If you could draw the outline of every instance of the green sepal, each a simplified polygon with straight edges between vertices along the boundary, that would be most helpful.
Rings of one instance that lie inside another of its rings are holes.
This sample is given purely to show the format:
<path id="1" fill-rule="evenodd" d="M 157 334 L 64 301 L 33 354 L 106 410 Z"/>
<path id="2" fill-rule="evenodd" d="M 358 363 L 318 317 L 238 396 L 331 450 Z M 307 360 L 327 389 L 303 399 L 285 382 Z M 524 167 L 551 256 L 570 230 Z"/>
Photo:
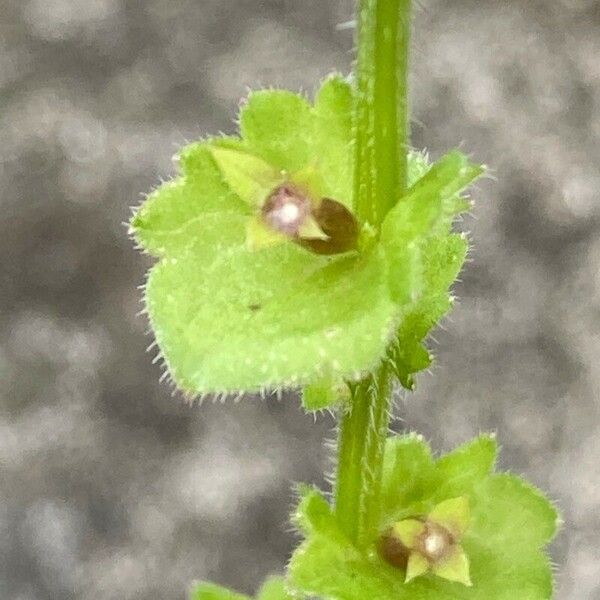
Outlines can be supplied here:
<path id="1" fill-rule="evenodd" d="M 408 548 L 414 547 L 416 543 L 416 539 L 422 534 L 425 528 L 425 525 L 423 521 L 412 519 L 405 519 L 393 525 L 392 530 L 394 534 L 402 543 L 402 544 Z"/>
<path id="2" fill-rule="evenodd" d="M 455 539 L 460 540 L 467 531 L 470 521 L 469 499 L 464 495 L 459 497 L 446 500 L 436 505 L 428 515 L 427 519 L 441 526 L 446 530 L 450 532 Z"/>
<path id="3" fill-rule="evenodd" d="M 300 228 L 298 234 L 301 239 L 312 240 L 327 240 L 328 238 L 327 234 L 325 234 L 313 216 L 309 216 Z"/>
<path id="4" fill-rule="evenodd" d="M 321 199 L 327 195 L 327 187 L 324 178 L 324 174 L 312 164 L 299 171 L 289 174 L 290 183 L 305 193 L 316 207 Z"/>
<path id="5" fill-rule="evenodd" d="M 409 518 L 396 522 L 383 534 L 379 544 L 380 554 L 385 561 L 399 568 L 404 568 L 403 564 L 399 563 L 398 548 L 403 549 L 401 556 L 407 555 L 405 582 L 408 582 L 428 572 L 448 580 L 462 583 L 470 587 L 469 560 L 460 543 L 468 529 L 470 521 L 469 499 L 465 496 L 445 500 L 435 506 L 426 516 L 421 514 L 420 518 Z M 391 548 L 395 548 L 395 553 L 390 556 Z"/>
<path id="6" fill-rule="evenodd" d="M 255 216 L 248 219 L 246 227 L 246 246 L 251 251 L 256 251 L 276 245 L 284 243 L 290 240 L 285 235 L 268 226 L 260 216 Z"/>
<path id="7" fill-rule="evenodd" d="M 405 578 L 405 582 L 408 583 L 412 580 L 426 573 L 430 568 L 429 562 L 427 560 L 424 556 L 416 552 L 412 552 L 409 557 L 408 562 Z"/>
<path id="8" fill-rule="evenodd" d="M 276 187 L 284 182 L 285 178 L 279 170 L 252 153 L 238 149 L 215 146 L 211 147 L 211 153 L 223 176 L 224 181 L 237 196 L 250 206 L 256 208 L 262 206 L 269 195 Z"/>
<path id="9" fill-rule="evenodd" d="M 470 576 L 470 561 L 465 551 L 460 546 L 456 546 L 448 557 L 439 563 L 431 567 L 432 573 L 437 576 L 452 582 L 456 582 L 468 587 L 472 587 L 472 582 Z"/>

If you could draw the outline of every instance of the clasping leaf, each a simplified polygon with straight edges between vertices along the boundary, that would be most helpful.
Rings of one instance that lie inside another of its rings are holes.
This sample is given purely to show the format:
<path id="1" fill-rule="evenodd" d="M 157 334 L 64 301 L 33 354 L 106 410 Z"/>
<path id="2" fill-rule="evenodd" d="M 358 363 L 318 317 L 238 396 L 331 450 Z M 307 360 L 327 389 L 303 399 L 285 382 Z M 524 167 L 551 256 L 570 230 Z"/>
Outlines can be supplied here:
<path id="1" fill-rule="evenodd" d="M 365 550 L 356 548 L 341 531 L 332 507 L 315 489 L 306 489 L 293 519 L 306 538 L 290 562 L 290 584 L 301 593 L 331 600 L 484 600 L 550 600 L 552 593 L 552 571 L 544 548 L 555 534 L 559 519 L 557 511 L 539 490 L 514 475 L 493 472 L 497 447 L 493 436 L 482 436 L 436 460 L 427 444 L 421 437 L 412 434 L 389 439 L 386 446 L 383 481 L 381 537 Z M 388 546 L 383 553 L 381 545 L 391 533 L 402 546 Z"/>
<path id="2" fill-rule="evenodd" d="M 420 153 L 410 156 L 409 171 L 416 181 L 387 217 L 380 232 L 358 222 L 352 207 L 352 86 L 339 76 L 326 79 L 313 105 L 293 93 L 274 90 L 252 93 L 240 114 L 241 138 L 215 138 L 186 147 L 180 154 L 181 177 L 158 188 L 138 210 L 130 225 L 139 244 L 160 259 L 149 274 L 145 292 L 146 307 L 165 366 L 176 385 L 190 395 L 227 394 L 309 386 L 306 408 L 323 409 L 342 399 L 335 391 L 371 372 L 388 354 L 402 382 L 429 362 L 422 354 L 421 341 L 449 305 L 447 291 L 463 261 L 467 242 L 449 232 L 453 216 L 466 205 L 458 193 L 482 171 L 456 151 L 431 167 Z"/>

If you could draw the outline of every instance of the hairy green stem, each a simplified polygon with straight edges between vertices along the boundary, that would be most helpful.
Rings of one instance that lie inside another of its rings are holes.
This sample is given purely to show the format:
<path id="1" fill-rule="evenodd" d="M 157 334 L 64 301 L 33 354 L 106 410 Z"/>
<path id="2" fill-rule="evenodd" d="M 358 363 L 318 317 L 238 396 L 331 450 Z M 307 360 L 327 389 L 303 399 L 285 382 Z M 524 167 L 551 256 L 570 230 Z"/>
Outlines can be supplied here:
<path id="1" fill-rule="evenodd" d="M 340 426 L 338 456 L 338 471 L 336 483 L 336 513 L 341 527 L 352 540 L 359 545 L 366 545 L 372 540 L 378 529 L 380 513 L 380 504 L 379 500 L 384 448 L 388 428 L 391 397 L 391 379 L 388 366 L 384 365 L 375 374 L 364 379 L 353 387 L 351 411 L 344 415 Z"/>
<path id="2" fill-rule="evenodd" d="M 369 428 L 371 395 L 369 393 L 370 377 L 352 387 L 351 408 L 341 419 L 338 441 L 338 461 L 335 493 L 336 513 L 341 527 L 353 541 L 357 541 L 361 527 L 359 523 L 359 516 L 363 514 L 364 496 L 362 492 L 364 484 L 363 476 L 367 434 Z"/>
<path id="3" fill-rule="evenodd" d="M 407 178 L 408 116 L 407 86 L 411 7 L 411 0 L 361 0 L 359 6 L 358 32 L 357 95 L 354 117 L 355 159 L 354 198 L 360 220 L 377 227 L 405 191 Z M 376 536 L 379 524 L 381 480 L 384 448 L 389 422 L 391 399 L 391 374 L 384 362 L 376 371 L 352 387 L 352 408 L 341 417 L 338 452 L 338 463 L 335 494 L 336 512 L 341 527 L 352 540 L 360 546 L 368 544 Z"/>
<path id="4" fill-rule="evenodd" d="M 411 0 L 360 0 L 358 28 L 358 57 L 356 69 L 357 93 L 354 122 L 355 152 L 354 199 L 361 222 L 368 222 L 375 226 L 380 224 L 388 211 L 396 202 L 406 188 L 407 174 L 407 151 L 409 132 L 408 109 L 408 51 L 410 36 Z"/>

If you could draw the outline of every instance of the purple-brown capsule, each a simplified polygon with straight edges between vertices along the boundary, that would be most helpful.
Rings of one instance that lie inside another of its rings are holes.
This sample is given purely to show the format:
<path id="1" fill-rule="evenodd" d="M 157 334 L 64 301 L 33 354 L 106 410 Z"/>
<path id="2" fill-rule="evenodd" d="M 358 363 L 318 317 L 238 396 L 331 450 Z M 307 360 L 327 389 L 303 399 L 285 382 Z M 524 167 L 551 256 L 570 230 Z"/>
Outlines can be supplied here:
<path id="1" fill-rule="evenodd" d="M 357 221 L 352 212 L 341 203 L 328 198 L 323 198 L 317 207 L 313 209 L 312 214 L 320 228 L 327 237 L 326 239 L 311 239 L 303 238 L 298 241 L 302 246 L 318 254 L 331 255 L 347 252 L 357 248 L 359 229 Z"/>
<path id="2" fill-rule="evenodd" d="M 296 186 L 288 183 L 276 188 L 269 196 L 262 207 L 262 218 L 270 228 L 287 236 L 303 247 L 317 254 L 328 255 L 340 254 L 356 249 L 359 231 L 358 224 L 352 212 L 341 203 L 329 198 L 323 198 L 317 203 L 313 203 L 309 196 Z"/>
<path id="3" fill-rule="evenodd" d="M 411 549 L 404 545 L 400 539 L 393 533 L 393 528 L 389 528 L 379 537 L 377 549 L 380 555 L 387 563 L 406 572 L 409 557 Z"/>

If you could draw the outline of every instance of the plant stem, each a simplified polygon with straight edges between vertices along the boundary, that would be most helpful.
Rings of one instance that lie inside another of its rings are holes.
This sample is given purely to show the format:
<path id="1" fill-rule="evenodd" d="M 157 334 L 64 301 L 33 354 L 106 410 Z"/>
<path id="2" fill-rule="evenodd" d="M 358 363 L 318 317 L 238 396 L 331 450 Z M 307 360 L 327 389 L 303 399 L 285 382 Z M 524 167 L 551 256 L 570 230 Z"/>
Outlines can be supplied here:
<path id="1" fill-rule="evenodd" d="M 341 527 L 352 541 L 361 546 L 368 544 L 377 533 L 380 514 L 380 504 L 379 500 L 384 448 L 389 422 L 389 412 L 391 401 L 391 379 L 388 366 L 384 364 L 378 369 L 377 373 L 366 378 L 354 386 L 352 392 L 352 409 L 341 418 L 338 453 L 338 470 L 336 484 L 336 514 Z"/>
<path id="2" fill-rule="evenodd" d="M 409 133 L 408 110 L 408 56 L 411 16 L 411 0 L 360 0 L 358 20 L 358 58 L 356 67 L 357 93 L 354 122 L 355 152 L 354 199 L 358 214 L 362 221 L 377 226 L 382 222 L 387 212 L 396 202 L 406 189 L 407 173 L 407 150 Z"/>
<path id="3" fill-rule="evenodd" d="M 364 513 L 362 509 L 364 502 L 363 491 L 367 433 L 369 429 L 371 396 L 369 392 L 370 379 L 365 379 L 352 387 L 351 409 L 342 416 L 339 428 L 338 445 L 338 458 L 335 497 L 336 513 L 341 527 L 353 542 L 357 542 L 360 529 L 359 517 Z"/>
<path id="4" fill-rule="evenodd" d="M 408 114 L 407 90 L 411 0 L 360 0 L 359 11 L 357 78 L 357 96 L 354 118 L 355 158 L 354 199 L 360 221 L 378 227 L 406 189 L 407 172 Z M 338 463 L 335 494 L 336 514 L 342 529 L 359 546 L 368 545 L 377 535 L 379 526 L 381 481 L 385 441 L 389 424 L 392 379 L 389 367 L 384 362 L 372 374 L 353 386 L 351 410 L 341 417 L 338 451 Z"/>

